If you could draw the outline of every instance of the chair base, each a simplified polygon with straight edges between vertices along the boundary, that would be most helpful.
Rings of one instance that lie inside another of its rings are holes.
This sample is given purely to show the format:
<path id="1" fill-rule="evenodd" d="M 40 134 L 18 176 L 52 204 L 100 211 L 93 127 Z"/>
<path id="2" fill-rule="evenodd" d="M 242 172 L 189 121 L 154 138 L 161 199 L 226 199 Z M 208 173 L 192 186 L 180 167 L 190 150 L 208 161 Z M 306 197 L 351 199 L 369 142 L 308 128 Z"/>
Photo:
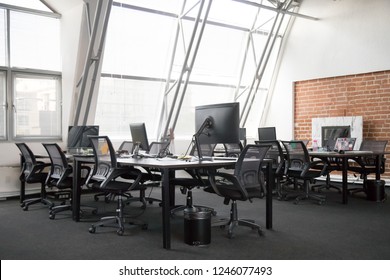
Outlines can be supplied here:
<path id="1" fill-rule="evenodd" d="M 117 234 L 121 236 L 121 235 L 125 234 L 124 233 L 125 226 L 124 228 L 125 219 L 123 215 L 123 209 L 124 207 L 122 198 L 123 194 L 118 194 L 118 199 L 116 212 L 119 213 L 115 216 L 109 216 L 101 218 L 100 221 L 94 224 L 89 228 L 89 232 L 91 233 L 95 233 L 97 227 L 100 227 L 111 224 L 116 224 L 118 228 L 117 230 Z M 134 219 L 130 219 L 129 223 L 135 225 L 140 225 L 143 229 L 147 229 L 148 225 L 145 223 L 139 220 Z"/>
<path id="2" fill-rule="evenodd" d="M 21 204 L 21 208 L 25 211 L 27 211 L 30 205 L 32 205 L 40 203 L 44 205 L 49 206 L 49 210 L 50 208 L 51 210 L 54 205 L 55 204 L 46 198 L 40 197 L 38 198 L 33 198 L 24 200 Z"/>
<path id="3" fill-rule="evenodd" d="M 253 230 L 257 230 L 258 235 L 263 237 L 264 233 L 261 226 L 257 224 L 256 224 L 254 220 L 246 219 L 238 219 L 238 216 L 237 205 L 236 201 L 232 201 L 231 206 L 230 214 L 230 218 L 227 222 L 223 221 L 218 222 L 213 224 L 213 226 L 217 226 L 217 225 L 223 228 L 228 225 L 227 235 L 229 239 L 233 238 L 234 236 L 234 229 L 238 226 L 243 226 L 251 228 Z"/>
<path id="4" fill-rule="evenodd" d="M 50 219 L 54 220 L 57 213 L 58 213 L 66 211 L 72 211 L 72 205 L 68 205 L 63 204 L 63 205 L 54 206 L 49 212 L 49 219 Z M 92 214 L 97 214 L 97 209 L 96 207 L 88 206 L 84 206 L 82 207 L 87 207 L 92 209 Z M 85 211 L 84 210 L 80 210 L 81 214 Z"/>
<path id="5" fill-rule="evenodd" d="M 117 226 L 117 234 L 121 236 L 124 234 L 125 226 L 124 227 L 125 222 L 124 219 L 118 216 L 108 216 L 100 219 L 100 221 L 94 224 L 89 228 L 89 232 L 91 233 L 95 233 L 96 232 L 96 228 L 114 224 L 115 225 Z M 148 228 L 148 224 L 144 222 L 139 220 L 132 219 L 127 222 L 132 225 L 137 225 L 141 226 L 142 229 L 145 230 Z"/>
<path id="6" fill-rule="evenodd" d="M 317 194 L 313 193 L 310 191 L 309 182 L 305 181 L 303 185 L 303 190 L 299 192 L 292 193 L 288 193 L 284 195 L 283 200 L 295 199 L 294 204 L 298 204 L 300 202 L 304 200 L 313 200 L 317 202 L 320 205 L 324 204 L 326 200 L 326 196 L 324 195 Z"/>

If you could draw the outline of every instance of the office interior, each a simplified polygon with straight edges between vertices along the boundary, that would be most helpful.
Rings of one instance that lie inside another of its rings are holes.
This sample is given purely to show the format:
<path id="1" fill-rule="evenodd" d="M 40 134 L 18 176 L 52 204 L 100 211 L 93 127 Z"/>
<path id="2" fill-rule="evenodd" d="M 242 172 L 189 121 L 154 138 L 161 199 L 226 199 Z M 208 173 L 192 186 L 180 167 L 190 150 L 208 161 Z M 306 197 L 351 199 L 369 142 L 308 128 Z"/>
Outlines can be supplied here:
<path id="1" fill-rule="evenodd" d="M 20 156 L 15 142 L 27 142 L 35 153 L 46 153 L 41 143 L 54 141 L 66 150 L 69 125 L 99 125 L 101 134 L 110 136 L 116 148 L 124 140 L 131 140 L 129 123 L 145 122 L 150 141 L 168 139 L 172 141 L 171 151 L 176 154 L 185 154 L 194 133 L 194 108 L 199 105 L 229 102 L 240 102 L 240 125 L 246 128 L 246 141 L 253 144 L 258 138 L 257 127 L 275 127 L 278 139 L 289 140 L 299 138 L 313 140 L 312 118 L 322 118 L 363 116 L 361 139 L 386 140 L 390 139 L 389 104 L 389 88 L 390 64 L 388 49 L 390 36 L 388 31 L 390 4 L 387 0 L 364 1 L 342 0 L 278 0 L 256 1 L 235 0 L 193 1 L 148 1 L 126 0 L 119 1 L 46 0 L 42 1 L 25 1 L 24 6 L 18 6 L 18 1 L 0 1 L 0 9 L 4 16 L 3 28 L 27 39 L 29 44 L 17 42 L 18 37 L 4 32 L 3 56 L 0 66 L 3 100 L 0 171 L 0 198 L 4 200 L 19 195 Z M 318 99 L 333 100 L 324 108 L 320 106 L 303 120 L 299 119 L 298 86 L 308 81 L 331 81 L 340 78 L 357 77 L 357 82 L 343 91 L 330 94 L 329 90 L 318 91 L 303 100 L 315 107 Z M 23 88 L 19 97 L 15 79 L 31 79 L 48 75 L 56 80 L 56 101 L 47 104 L 29 103 Z M 29 43 L 39 40 L 46 25 L 42 22 L 41 31 L 33 32 L 37 38 L 29 38 L 27 29 L 22 32 L 12 26 L 23 20 L 22 28 L 27 28 L 29 19 L 35 16 L 47 16 L 57 25 L 58 37 L 56 42 L 50 41 L 57 49 L 52 53 L 42 51 L 43 46 Z M 359 90 L 361 95 L 377 100 L 375 114 L 360 102 L 353 103 L 352 107 L 361 109 L 351 112 L 352 100 L 345 98 L 345 90 L 352 94 L 347 96 L 352 99 L 354 90 Z M 382 87 L 373 93 L 371 83 L 361 86 L 361 76 L 379 77 Z M 40 109 L 43 114 L 33 114 L 34 120 L 19 114 L 24 105 L 31 106 L 27 111 Z M 23 60 L 18 60 L 14 53 L 36 57 L 29 65 L 23 65 Z M 42 125 L 36 130 L 25 129 L 23 122 Z M 40 134 L 46 124 L 49 128 L 49 136 Z M 45 69 L 37 69 L 38 61 L 45 61 Z M 381 176 L 387 183 L 390 178 L 387 171 Z M 37 188 L 27 188 L 27 192 L 37 192 Z M 25 103 L 17 103 L 17 97 L 23 98 Z M 57 61 L 47 62 L 47 55 Z M 373 128 L 372 123 L 380 125 L 380 129 Z M 336 108 L 327 111 L 331 105 Z"/>

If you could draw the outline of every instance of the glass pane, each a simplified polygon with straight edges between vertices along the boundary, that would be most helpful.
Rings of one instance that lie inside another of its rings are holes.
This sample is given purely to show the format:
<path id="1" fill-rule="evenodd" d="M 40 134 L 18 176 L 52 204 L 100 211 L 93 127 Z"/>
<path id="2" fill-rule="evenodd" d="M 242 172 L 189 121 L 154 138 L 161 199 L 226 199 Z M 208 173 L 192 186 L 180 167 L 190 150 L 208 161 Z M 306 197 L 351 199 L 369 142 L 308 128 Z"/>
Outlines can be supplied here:
<path id="1" fill-rule="evenodd" d="M 165 78 L 170 57 L 171 41 L 171 34 L 175 29 L 175 18 L 137 11 L 125 8 L 113 7 L 108 28 L 102 72 L 105 73 L 114 73 L 118 74 Z"/>
<path id="2" fill-rule="evenodd" d="M 148 1 L 142 0 L 121 0 L 116 2 L 133 5 L 150 9 L 162 11 L 172 13 L 177 13 L 179 12 L 182 5 L 183 0 L 163 0 L 165 1 L 157 0 L 146 0 Z"/>
<path id="3" fill-rule="evenodd" d="M 51 12 L 41 1 L 37 0 L 1 0 L 1 3 L 17 6 L 44 11 Z"/>
<path id="4" fill-rule="evenodd" d="M 50 76 L 37 76 L 18 74 L 14 78 L 14 121 L 15 119 L 14 129 L 16 138 L 25 137 L 60 137 L 61 133 L 61 111 L 60 80 L 58 77 Z"/>
<path id="5" fill-rule="evenodd" d="M 156 132 L 159 118 L 159 112 L 162 101 L 161 93 L 165 84 L 161 82 L 143 81 L 139 81 L 127 79 L 101 78 L 99 96 L 95 123 L 99 125 L 100 134 L 106 134 L 113 138 L 131 139 L 129 123 L 145 122 L 149 140 L 157 140 Z"/>
<path id="6" fill-rule="evenodd" d="M 239 77 L 245 44 L 248 33 L 241 31 L 210 25 L 206 27 L 196 59 L 191 78 L 193 80 L 205 82 L 224 84 L 236 85 Z"/>
<path id="7" fill-rule="evenodd" d="M 0 72 L 0 139 L 5 139 L 6 137 L 6 77 L 5 72 Z"/>
<path id="8" fill-rule="evenodd" d="M 60 58 L 60 37 L 59 20 L 57 19 L 17 12 L 11 12 L 10 19 L 10 40 L 12 53 L 11 54 L 11 66 L 34 69 L 40 69 L 56 71 L 60 71 L 61 67 Z"/>
<path id="9" fill-rule="evenodd" d="M 6 36 L 6 14 L 4 9 L 0 9 L 0 66 L 6 66 L 6 43 L 7 45 Z"/>

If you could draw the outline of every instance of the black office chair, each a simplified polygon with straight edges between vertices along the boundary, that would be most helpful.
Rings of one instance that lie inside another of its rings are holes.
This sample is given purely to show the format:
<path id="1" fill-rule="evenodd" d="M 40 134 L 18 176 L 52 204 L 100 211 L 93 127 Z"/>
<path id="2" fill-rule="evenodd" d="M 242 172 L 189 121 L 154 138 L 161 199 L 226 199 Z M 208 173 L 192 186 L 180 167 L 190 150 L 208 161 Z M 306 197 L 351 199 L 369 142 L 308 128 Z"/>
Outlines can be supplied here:
<path id="1" fill-rule="evenodd" d="M 132 154 L 134 147 L 134 143 L 131 141 L 123 141 L 119 147 L 117 151 L 117 155 L 120 157 L 123 156 L 127 156 Z M 95 202 L 99 200 L 99 197 L 103 196 L 105 201 L 107 203 L 113 199 L 114 194 L 104 191 L 105 192 L 98 193 L 94 195 Z M 133 197 L 129 194 L 125 194 L 123 195 L 127 197 L 130 198 Z M 143 205 L 146 206 L 146 205 L 147 204 Z"/>
<path id="2" fill-rule="evenodd" d="M 187 208 L 198 207 L 209 210 L 215 217 L 216 211 L 212 208 L 206 206 L 198 205 L 193 205 L 193 197 L 192 190 L 195 188 L 199 188 L 201 187 L 210 189 L 208 179 L 208 170 L 199 169 L 195 170 L 191 169 L 185 170 L 186 171 L 189 176 L 187 177 L 181 177 L 175 178 L 170 182 L 176 186 L 180 186 L 180 190 L 183 195 L 186 195 L 186 204 L 174 207 L 171 211 L 171 215 L 174 217 L 175 213 L 185 211 L 183 210 Z M 200 144 L 201 151 L 203 156 L 212 156 L 215 148 L 217 144 Z M 198 154 L 196 148 L 194 144 L 189 154 L 192 156 L 197 156 Z"/>
<path id="3" fill-rule="evenodd" d="M 134 147 L 134 143 L 131 141 L 123 141 L 118 149 L 118 153 L 120 154 L 123 153 L 128 154 L 132 154 L 133 152 Z"/>
<path id="4" fill-rule="evenodd" d="M 142 175 L 141 171 L 133 167 L 127 166 L 122 166 L 118 165 L 115 151 L 110 140 L 107 136 L 91 136 L 90 139 L 94 150 L 95 166 L 91 175 L 86 183 L 87 184 L 91 184 L 93 188 L 106 191 L 115 194 L 117 201 L 116 215 L 101 218 L 101 220 L 90 227 L 89 232 L 94 233 L 96 232 L 96 228 L 110 224 L 117 224 L 117 235 L 123 235 L 124 231 L 124 225 L 125 221 L 123 208 L 124 209 L 123 197 L 125 193 L 136 188 L 141 180 Z M 141 225 L 143 229 L 147 229 L 147 223 L 138 220 L 132 219 L 129 222 L 136 225 Z M 129 179 L 125 181 L 117 180 L 120 177 L 125 174 L 131 174 L 131 177 L 136 179 Z"/>
<path id="5" fill-rule="evenodd" d="M 321 160 L 311 160 L 306 146 L 303 141 L 282 141 L 286 151 L 286 175 L 294 180 L 302 180 L 303 182 L 302 188 L 304 189 L 296 194 L 292 193 L 288 193 L 283 197 L 286 199 L 293 197 L 295 197 L 295 204 L 299 203 L 301 200 L 312 199 L 318 202 L 320 205 L 324 203 L 326 198 L 324 195 L 316 194 L 312 193 L 310 189 L 310 182 L 313 182 L 315 178 L 322 176 L 326 173 L 327 164 Z M 322 168 L 320 171 L 317 166 L 321 166 Z"/>
<path id="6" fill-rule="evenodd" d="M 73 169 L 61 148 L 55 143 L 42 143 L 47 152 L 49 156 L 51 163 L 51 167 L 48 177 L 47 175 L 46 185 L 52 188 L 56 188 L 67 194 L 71 201 L 71 197 L 73 185 Z M 72 204 L 63 204 L 52 207 L 49 213 L 49 218 L 54 220 L 57 213 L 65 211 L 72 211 Z M 88 176 L 91 169 L 87 166 L 83 166 L 82 169 L 82 185 Z M 96 214 L 96 208 L 92 208 L 92 212 Z"/>
<path id="7" fill-rule="evenodd" d="M 360 174 L 360 178 L 363 179 L 363 184 L 361 188 L 353 188 L 348 191 L 354 194 L 361 192 L 367 193 L 367 178 L 369 174 L 376 173 L 377 169 L 377 155 L 372 156 L 368 156 L 360 157 L 353 158 L 354 164 L 348 161 L 348 171 L 355 172 Z M 388 141 L 386 140 L 363 140 L 359 150 L 362 151 L 370 151 L 380 153 L 385 152 Z M 381 156 L 380 172 L 382 175 L 385 171 L 385 162 L 386 160 L 384 155 Z"/>
<path id="8" fill-rule="evenodd" d="M 263 176 L 261 175 L 262 163 L 271 145 L 254 145 L 248 144 L 241 153 L 239 158 L 235 165 L 234 174 L 217 171 L 209 171 L 209 179 L 211 186 L 216 194 L 224 198 L 224 204 L 228 205 L 231 201 L 230 219 L 227 224 L 229 225 L 228 230 L 228 237 L 232 239 L 234 228 L 238 225 L 246 226 L 257 230 L 259 235 L 262 235 L 262 227 L 251 220 L 242 219 L 238 219 L 237 201 L 248 201 L 252 202 L 252 198 L 261 198 L 262 194 Z"/>
<path id="9" fill-rule="evenodd" d="M 55 204 L 47 198 L 48 192 L 47 194 L 45 183 L 48 173 L 45 169 L 50 166 L 50 163 L 46 163 L 42 161 L 37 161 L 35 156 L 27 144 L 23 143 L 16 143 L 16 145 L 19 149 L 22 155 L 22 160 L 21 173 L 19 177 L 20 181 L 24 183 L 32 184 L 37 183 L 41 184 L 40 197 L 38 198 L 33 198 L 25 199 L 21 202 L 21 206 L 24 211 L 27 211 L 30 205 L 41 203 L 50 207 L 51 209 Z"/>
<path id="10" fill-rule="evenodd" d="M 236 157 L 238 158 L 243 149 L 243 146 L 241 142 L 236 144 L 234 143 L 225 143 L 223 144 L 225 149 L 225 156 L 230 157 Z"/>
<path id="11" fill-rule="evenodd" d="M 273 192 L 277 194 L 278 198 L 282 198 L 284 194 L 283 186 L 282 182 L 286 180 L 285 171 L 285 155 L 282 148 L 281 143 L 277 140 L 265 140 L 263 141 L 255 141 L 255 145 L 271 145 L 270 149 L 267 152 L 265 158 L 271 160 L 272 160 L 272 169 L 276 183 L 275 185 L 277 189 Z M 263 171 L 266 171 L 267 165 L 263 165 Z M 262 191 L 265 193 L 265 190 Z"/>

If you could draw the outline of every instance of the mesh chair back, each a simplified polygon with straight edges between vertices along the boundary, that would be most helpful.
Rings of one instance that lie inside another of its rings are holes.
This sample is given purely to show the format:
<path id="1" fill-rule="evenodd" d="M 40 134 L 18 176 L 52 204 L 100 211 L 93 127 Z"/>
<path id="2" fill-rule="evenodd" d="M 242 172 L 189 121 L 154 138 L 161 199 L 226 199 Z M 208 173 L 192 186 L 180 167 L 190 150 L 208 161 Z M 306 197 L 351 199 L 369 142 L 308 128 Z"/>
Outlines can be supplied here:
<path id="1" fill-rule="evenodd" d="M 200 144 L 200 147 L 202 152 L 202 156 L 213 156 L 214 150 L 216 146 L 216 144 Z M 196 145 L 193 145 L 193 146 L 190 152 L 190 155 L 197 156 L 198 156 L 198 153 L 196 149 Z"/>
<path id="2" fill-rule="evenodd" d="M 101 178 L 103 181 L 113 169 L 113 168 L 117 168 L 117 163 L 115 151 L 111 142 L 108 136 L 89 136 L 94 152 L 95 161 L 95 165 L 93 175 L 95 179 Z"/>
<path id="3" fill-rule="evenodd" d="M 267 145 L 271 145 L 271 146 L 267 152 L 265 158 L 273 160 L 272 161 L 272 167 L 274 171 L 275 169 L 275 175 L 283 174 L 283 170 L 285 158 L 283 150 L 281 145 L 279 141 L 277 140 L 271 140 L 269 141 L 255 141 L 256 146 L 257 145 L 262 145 L 260 144 Z"/>
<path id="4" fill-rule="evenodd" d="M 134 153 L 133 152 L 134 147 L 134 143 L 131 141 L 123 141 L 120 146 L 118 150 L 121 151 L 125 151 L 129 153 L 130 154 Z"/>
<path id="5" fill-rule="evenodd" d="M 24 159 L 23 173 L 26 178 L 26 180 L 28 176 L 34 172 L 34 167 L 37 163 L 36 164 L 36 159 L 33 153 L 29 147 L 24 143 L 16 143 L 16 145 L 19 149 Z"/>
<path id="6" fill-rule="evenodd" d="M 363 140 L 363 141 L 360 147 L 360 151 L 370 151 L 380 153 L 385 151 L 386 147 L 388 141 L 386 140 Z M 364 166 L 376 166 L 376 156 L 371 156 L 373 157 L 366 156 L 368 157 L 364 157 L 361 159 L 363 162 Z M 382 164 L 381 168 L 384 168 L 384 154 L 382 157 Z"/>
<path id="7" fill-rule="evenodd" d="M 310 159 L 308 151 L 306 146 L 304 142 L 302 141 L 282 141 L 283 144 L 287 153 L 286 157 L 287 159 L 287 169 L 298 171 L 305 170 L 310 163 Z"/>
<path id="8" fill-rule="evenodd" d="M 226 156 L 231 157 L 236 157 L 238 158 L 243 148 L 241 143 L 226 143 L 222 145 L 224 145 L 225 151 Z"/>
<path id="9" fill-rule="evenodd" d="M 242 152 L 235 166 L 234 174 L 240 183 L 242 187 L 247 188 L 261 187 L 261 168 L 262 162 L 271 146 L 269 145 L 247 145 Z"/>
<path id="10" fill-rule="evenodd" d="M 162 142 L 153 142 L 150 144 L 148 153 L 151 154 L 156 155 L 159 157 L 163 157 L 167 155 L 168 153 L 168 148 L 170 144 L 170 142 L 169 141 L 166 141 Z"/>
<path id="11" fill-rule="evenodd" d="M 48 144 L 43 144 L 49 156 L 52 165 L 51 176 L 53 178 L 60 179 L 63 175 L 69 171 L 70 167 L 67 160 L 65 155 L 60 147 L 55 143 L 52 143 Z"/>

